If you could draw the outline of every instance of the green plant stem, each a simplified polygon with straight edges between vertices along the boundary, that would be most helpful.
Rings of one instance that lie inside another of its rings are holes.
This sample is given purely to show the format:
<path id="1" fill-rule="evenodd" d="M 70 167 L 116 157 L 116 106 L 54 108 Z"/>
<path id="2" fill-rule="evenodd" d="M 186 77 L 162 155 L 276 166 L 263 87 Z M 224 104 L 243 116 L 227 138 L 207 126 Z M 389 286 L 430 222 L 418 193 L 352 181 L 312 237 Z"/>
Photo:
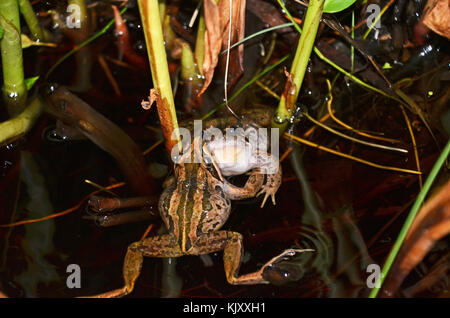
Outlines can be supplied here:
<path id="1" fill-rule="evenodd" d="M 378 93 L 384 96 L 392 99 L 403 104 L 404 104 L 404 102 L 398 98 L 394 96 L 390 95 L 383 91 L 371 85 L 366 83 L 357 77 L 348 72 L 323 55 L 322 52 L 315 47 L 314 51 L 319 58 L 336 69 L 337 70 L 347 76 L 355 82 L 364 87 L 368 89 Z"/>
<path id="2" fill-rule="evenodd" d="M 323 8 L 325 0 L 311 0 L 309 3 L 304 22 L 304 30 L 301 34 L 294 59 L 291 67 L 290 74 L 292 75 L 294 87 L 292 93 L 293 96 L 286 96 L 287 94 L 282 95 L 273 120 L 272 126 L 282 128 L 286 126 L 288 120 L 292 115 L 294 111 L 294 105 L 300 91 L 308 63 L 310 55 L 312 51 L 317 32 L 320 22 Z M 281 0 L 278 0 L 279 4 L 285 9 L 285 7 Z"/>
<path id="3" fill-rule="evenodd" d="M 0 144 L 2 144 L 9 140 L 26 133 L 32 128 L 35 121 L 39 116 L 43 109 L 43 104 L 40 98 L 35 98 L 25 109 L 24 111 L 17 116 L 4 122 L 0 123 Z"/>
<path id="4" fill-rule="evenodd" d="M 188 43 L 184 42 L 181 45 L 182 49 L 181 58 L 181 72 L 180 77 L 181 75 L 182 80 L 186 81 L 195 79 L 197 77 L 196 64 L 195 66 L 194 56 L 190 47 Z"/>
<path id="5" fill-rule="evenodd" d="M 417 214 L 437 175 L 450 153 L 450 138 L 445 147 L 438 158 L 430 172 L 424 184 L 422 189 L 418 195 L 402 228 L 399 235 L 392 248 L 387 258 L 382 270 L 380 277 L 380 281 L 379 287 L 375 287 L 370 293 L 369 298 L 375 298 L 377 295 L 397 255 L 408 232 Z"/>
<path id="6" fill-rule="evenodd" d="M 159 11 L 158 0 L 138 0 L 139 9 L 143 27 L 154 87 L 162 103 L 157 103 L 158 111 L 162 126 L 164 136 L 166 140 L 166 149 L 170 152 L 175 144 L 178 143 L 180 152 L 181 150 L 180 136 L 179 132 L 173 95 L 165 48 L 160 15 Z M 173 131 L 175 134 L 175 143 L 171 138 Z"/>
<path id="7" fill-rule="evenodd" d="M 17 0 L 1 0 L 0 3 L 0 12 L 6 20 L 10 22 L 16 29 L 19 33 L 20 35 L 21 30 L 20 25 L 20 21 L 19 8 Z"/>
<path id="8" fill-rule="evenodd" d="M 317 56 L 326 63 L 345 75 L 358 84 L 366 88 L 398 102 L 404 105 L 409 108 L 410 106 L 402 100 L 395 96 L 389 94 L 371 85 L 366 83 L 352 74 L 346 71 L 323 55 L 321 51 L 316 47 L 314 47 L 314 51 Z M 283 5 L 283 9 L 286 13 L 296 29 L 302 35 L 302 30 L 292 17 L 286 7 Z"/>
<path id="9" fill-rule="evenodd" d="M 166 1 L 164 0 L 158 0 L 159 6 L 159 10 L 161 21 L 161 23 L 164 23 L 165 15 L 166 17 Z"/>
<path id="10" fill-rule="evenodd" d="M 10 19 L 6 18 L 2 11 L 6 9 L 8 10 L 12 8 L 5 7 L 3 1 L 10 2 L 10 1 L 3 0 L 0 9 L 0 25 L 4 30 L 4 34 L 0 42 L 3 76 L 3 90 L 4 100 L 8 108 L 10 115 L 16 115 L 24 109 L 27 97 L 27 90 L 24 78 L 23 62 L 21 40 L 20 31 L 13 23 L 15 20 L 10 11 L 9 14 Z M 18 16 L 18 10 L 16 12 Z"/>
<path id="11" fill-rule="evenodd" d="M 203 10 L 200 15 L 198 27 L 194 53 L 195 59 L 196 62 L 198 66 L 198 70 L 201 75 L 203 75 L 203 67 L 202 69 L 205 52 L 204 54 L 205 46 L 205 36 L 206 28 L 204 15 Z"/>
<path id="12" fill-rule="evenodd" d="M 29 0 L 18 0 L 19 8 L 19 9 L 23 16 L 30 30 L 32 37 L 35 41 L 44 41 L 45 39 L 44 32 L 40 25 L 36 15 Z"/>

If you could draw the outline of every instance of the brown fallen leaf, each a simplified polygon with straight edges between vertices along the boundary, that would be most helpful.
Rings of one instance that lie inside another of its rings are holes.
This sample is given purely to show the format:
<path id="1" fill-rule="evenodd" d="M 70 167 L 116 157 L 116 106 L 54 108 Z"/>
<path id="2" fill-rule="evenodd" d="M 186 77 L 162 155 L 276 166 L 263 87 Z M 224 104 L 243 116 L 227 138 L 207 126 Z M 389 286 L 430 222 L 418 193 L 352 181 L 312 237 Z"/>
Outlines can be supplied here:
<path id="1" fill-rule="evenodd" d="M 141 107 L 146 110 L 149 110 L 153 104 L 153 103 L 159 99 L 159 96 L 157 92 L 153 87 L 150 91 L 148 98 L 148 101 L 144 100 L 141 101 Z"/>
<path id="2" fill-rule="evenodd" d="M 425 25 L 432 30 L 438 34 L 449 39 L 450 39 L 450 0 L 428 0 L 423 12 L 423 16 L 422 20 Z"/>
<path id="3" fill-rule="evenodd" d="M 449 286 L 450 276 L 450 253 L 448 253 L 437 261 L 431 268 L 425 276 L 416 283 L 403 291 L 403 295 L 408 298 L 414 297 L 418 294 L 431 289 L 432 288 L 439 285 L 439 281 L 442 284 L 440 285 Z"/>
<path id="4" fill-rule="evenodd" d="M 218 63 L 220 52 L 228 47 L 228 33 L 230 20 L 229 7 L 230 3 L 229 0 L 220 0 L 218 4 L 213 0 L 204 0 L 205 26 L 206 24 L 205 41 L 205 46 L 204 59 L 202 67 L 205 79 L 203 87 L 199 94 L 200 96 L 205 91 L 210 84 L 214 75 L 214 71 Z M 243 39 L 245 30 L 245 0 L 233 0 L 231 19 L 231 36 L 230 45 L 231 45 Z M 228 80 L 231 87 L 242 74 L 243 70 L 243 45 L 240 45 L 230 51 L 230 70 Z"/>
<path id="5" fill-rule="evenodd" d="M 403 245 L 387 277 L 382 289 L 381 297 L 392 297 L 403 281 L 413 268 L 419 264 L 437 241 L 450 233 L 450 180 L 439 190 L 439 192 L 426 202 L 421 209 L 415 219 L 406 237 Z"/>

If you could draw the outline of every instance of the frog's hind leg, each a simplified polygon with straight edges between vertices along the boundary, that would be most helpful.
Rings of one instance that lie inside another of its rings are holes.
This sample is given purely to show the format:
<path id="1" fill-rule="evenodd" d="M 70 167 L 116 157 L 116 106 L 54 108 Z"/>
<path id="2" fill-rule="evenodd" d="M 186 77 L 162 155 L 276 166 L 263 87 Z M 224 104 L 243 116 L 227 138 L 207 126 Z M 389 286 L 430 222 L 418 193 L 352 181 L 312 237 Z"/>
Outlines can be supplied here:
<path id="1" fill-rule="evenodd" d="M 161 235 L 163 236 L 150 237 L 138 242 L 132 243 L 128 248 L 125 258 L 123 268 L 123 275 L 125 284 L 122 288 L 89 297 L 90 298 L 111 298 L 122 297 L 132 292 L 136 281 L 141 271 L 144 256 L 149 257 L 178 257 L 183 255 L 182 251 L 170 235 Z"/>
<path id="2" fill-rule="evenodd" d="M 281 259 L 287 256 L 292 256 L 299 252 L 303 252 L 307 250 L 288 249 L 272 259 L 263 266 L 258 271 L 238 276 L 238 274 L 241 263 L 243 252 L 243 238 L 240 233 L 228 231 L 218 231 L 204 234 L 198 238 L 194 245 L 191 254 L 197 255 L 211 253 L 223 250 L 224 252 L 223 258 L 226 277 L 229 283 L 235 285 L 243 285 L 266 284 L 270 283 L 263 278 L 264 269 L 276 263 Z"/>

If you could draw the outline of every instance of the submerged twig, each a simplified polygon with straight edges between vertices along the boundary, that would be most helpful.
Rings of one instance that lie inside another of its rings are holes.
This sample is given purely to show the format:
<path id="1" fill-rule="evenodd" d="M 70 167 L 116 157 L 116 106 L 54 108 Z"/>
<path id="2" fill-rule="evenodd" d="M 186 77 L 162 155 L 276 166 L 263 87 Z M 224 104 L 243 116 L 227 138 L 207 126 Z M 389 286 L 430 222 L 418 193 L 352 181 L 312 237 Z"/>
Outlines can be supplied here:
<path id="1" fill-rule="evenodd" d="M 122 94 L 119 86 L 117 82 L 111 72 L 109 67 L 104 58 L 102 55 L 99 55 L 98 60 L 104 72 L 114 91 L 117 96 L 121 96 Z"/>
<path id="2" fill-rule="evenodd" d="M 113 197 L 115 198 L 107 197 L 96 196 L 92 195 L 89 200 L 89 206 L 92 211 L 98 213 L 103 213 L 119 209 L 123 209 L 139 207 L 149 207 L 158 203 L 158 198 L 153 196 L 123 198 Z M 103 191 L 110 191 L 106 189 L 102 187 Z"/>
<path id="3" fill-rule="evenodd" d="M 405 119 L 411 138 L 417 168 L 418 171 L 421 171 L 420 162 L 417 146 L 413 130 L 410 122 L 405 110 L 403 106 L 401 106 L 402 113 Z M 420 189 L 422 189 L 423 183 L 422 179 L 422 175 L 419 175 L 418 177 L 419 181 Z"/>
<path id="4" fill-rule="evenodd" d="M 154 214 L 149 212 L 149 210 L 145 209 L 134 211 L 129 211 L 116 214 L 108 215 L 95 215 L 83 216 L 83 219 L 90 220 L 94 220 L 96 224 L 97 224 L 101 227 L 110 227 L 128 223 L 146 221 L 155 218 Z"/>
<path id="5" fill-rule="evenodd" d="M 404 153 L 408 153 L 409 152 L 405 149 L 392 147 L 373 143 L 358 139 L 344 134 L 326 125 L 321 123 L 312 117 L 308 114 L 308 113 L 304 112 L 302 114 L 309 120 L 315 124 L 341 137 L 352 141 L 358 143 L 368 146 L 382 149 Z"/>
<path id="6" fill-rule="evenodd" d="M 304 136 L 305 138 L 309 136 L 316 130 L 318 126 L 312 126 L 308 131 L 303 134 L 303 138 Z M 328 113 L 321 117 L 319 121 L 319 122 L 323 123 L 323 122 L 327 121 L 330 116 L 330 114 Z M 334 109 L 332 112 L 334 113 Z"/>
<path id="7" fill-rule="evenodd" d="M 400 88 L 396 88 L 395 91 L 396 92 L 398 96 L 400 96 L 413 113 L 416 113 L 422 121 L 426 127 L 437 146 L 439 144 L 436 137 L 433 132 L 430 125 L 429 124 L 425 117 L 425 115 L 421 109 L 413 99 L 402 91 Z"/>
<path id="8" fill-rule="evenodd" d="M 400 141 L 380 136 L 377 136 L 369 134 L 365 132 L 360 131 L 348 125 L 337 118 L 334 114 L 334 112 L 331 107 L 332 107 L 333 97 L 331 89 L 331 85 L 328 79 L 327 78 L 327 82 L 329 93 L 329 100 L 327 101 L 327 105 L 328 113 L 333 120 L 338 124 L 347 129 L 357 134 L 370 138 L 389 142 L 394 143 L 399 143 Z"/>
<path id="9" fill-rule="evenodd" d="M 273 91 L 268 87 L 261 82 L 262 81 L 257 80 L 256 82 L 255 80 L 255 83 L 268 93 L 270 95 L 278 100 L 280 100 L 280 96 Z"/>
<path id="10" fill-rule="evenodd" d="M 122 172 L 135 193 L 142 195 L 150 195 L 153 191 L 153 186 L 152 181 L 147 173 L 147 167 L 143 156 L 139 148 L 133 140 L 119 127 L 111 121 L 95 110 L 82 100 L 63 87 L 59 87 L 50 95 L 47 109 L 51 114 L 64 122 L 76 128 L 87 137 L 101 148 L 113 156 L 119 165 Z"/>
<path id="11" fill-rule="evenodd" d="M 101 192 L 103 190 L 97 190 L 82 198 L 79 203 L 72 207 L 68 209 L 49 215 L 48 216 L 36 219 L 30 219 L 16 222 L 8 224 L 2 224 L 1 223 L 0 228 L 7 228 L 27 224 L 40 222 L 51 219 L 61 216 L 69 214 L 81 208 L 86 200 L 88 200 L 91 196 Z M 112 189 L 120 187 L 125 185 L 127 183 L 123 182 L 121 182 L 105 187 L 105 189 Z"/>
<path id="12" fill-rule="evenodd" d="M 117 194 L 112 191 L 111 191 L 100 185 L 88 179 L 85 179 L 84 182 L 98 189 L 108 193 L 116 197 L 118 196 Z"/>
<path id="13" fill-rule="evenodd" d="M 367 165 L 381 169 L 396 171 L 405 173 L 418 174 L 422 173 L 414 170 L 412 170 L 382 165 L 374 163 L 346 154 L 337 151 L 317 144 L 297 136 L 292 135 L 288 133 L 284 133 L 284 137 L 293 140 L 307 145 L 342 157 L 356 161 Z"/>

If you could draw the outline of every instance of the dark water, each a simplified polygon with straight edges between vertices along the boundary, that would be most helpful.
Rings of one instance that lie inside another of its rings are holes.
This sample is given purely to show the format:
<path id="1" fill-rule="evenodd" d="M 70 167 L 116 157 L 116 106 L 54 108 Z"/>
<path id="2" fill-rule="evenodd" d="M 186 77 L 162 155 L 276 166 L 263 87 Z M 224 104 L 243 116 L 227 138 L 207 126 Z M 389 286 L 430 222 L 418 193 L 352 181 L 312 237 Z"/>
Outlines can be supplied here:
<path id="1" fill-rule="evenodd" d="M 167 295 L 189 297 L 365 297 L 370 291 L 366 284 L 368 265 L 383 263 L 419 189 L 417 176 L 374 168 L 311 148 L 293 145 L 283 139 L 280 154 L 291 146 L 295 149 L 283 162 L 283 183 L 277 194 L 277 206 L 269 204 L 260 209 L 260 200 L 254 199 L 233 203 L 231 215 L 224 228 L 244 235 L 244 259 L 239 273 L 254 272 L 268 260 L 288 248 L 310 248 L 315 250 L 285 261 L 280 265 L 293 281 L 284 285 L 231 286 L 226 282 L 221 252 L 202 257 L 188 256 L 177 259 L 145 259 L 142 272 L 130 297 L 159 297 Z M 82 218 L 88 214 L 84 202 L 80 208 L 65 216 L 41 222 L 0 230 L 1 250 L 0 285 L 3 292 L 12 297 L 72 297 L 102 293 L 122 286 L 122 266 L 127 246 L 140 239 L 150 223 L 155 224 L 149 235 L 157 235 L 162 228 L 159 220 L 101 228 L 92 221 Z M 113 158 L 88 140 L 60 142 L 47 138 L 56 121 L 44 114 L 28 135 L 1 149 L 2 175 L 0 182 L 1 224 L 27 219 L 39 218 L 74 206 L 85 196 L 96 189 L 86 183 L 85 178 L 103 186 L 124 179 Z M 409 133 L 401 111 L 395 102 L 358 88 L 341 75 L 335 83 L 333 107 L 341 119 L 363 131 L 384 133 L 387 137 L 401 140 L 399 146 L 410 151 L 406 156 L 354 144 L 318 128 L 309 140 L 370 161 L 392 166 L 416 169 Z M 140 101 L 147 96 L 151 85 L 149 71 L 138 72 L 110 65 L 123 93 L 121 97 L 115 96 L 98 63 L 94 63 L 91 77 L 92 89 L 78 95 L 122 128 L 145 150 L 161 136 L 144 126 L 158 127 L 155 109 L 147 112 L 140 107 Z M 445 113 L 448 109 L 448 53 L 443 47 L 445 40 L 436 37 L 430 42 L 439 53 L 417 64 L 396 66 L 391 72 L 392 77 L 401 70 L 401 78 L 437 69 L 412 84 L 404 91 L 431 107 L 430 120 L 440 143 L 447 138 Z M 313 57 L 317 67 L 307 75 L 300 102 L 317 118 L 321 113 L 321 107 L 327 94 L 325 78 L 332 79 L 337 73 Z M 414 127 L 423 172 L 428 172 L 440 152 L 418 116 L 408 113 Z M 443 241 L 407 279 L 404 288 L 416 283 L 435 259 L 448 252 L 448 239 Z M 255 85 L 245 95 L 247 104 L 276 106 L 278 102 Z M 37 68 L 45 69 L 45 65 L 54 63 L 60 55 L 47 50 L 39 53 L 35 50 L 26 53 L 25 62 L 40 55 Z M 81 269 L 81 289 L 69 289 L 66 284 L 68 264 L 78 264 Z M 106 55 L 117 56 L 111 31 L 92 46 Z M 63 63 L 51 80 L 65 84 L 70 84 L 74 61 Z M 145 158 L 149 164 L 156 163 L 172 168 L 162 145 Z M 263 80 L 279 92 L 285 82 L 281 68 Z M 288 49 L 283 39 L 278 37 L 274 59 L 283 56 Z M 301 135 L 313 126 L 302 118 L 295 126 L 295 134 Z M 125 187 L 113 191 L 120 197 L 133 196 L 132 191 Z M 443 290 L 436 288 L 421 294 L 425 296 L 438 296 Z M 420 55 L 425 47 L 408 50 L 410 56 Z M 155 195 L 160 194 L 163 178 L 154 179 L 157 187 Z M 130 21 L 137 17 L 135 9 L 129 11 Z M 265 37 L 260 43 L 270 43 L 270 37 Z M 180 117 L 190 117 L 180 109 Z M 143 38 L 133 34 L 138 42 Z M 221 95 L 209 97 L 219 100 Z"/>

